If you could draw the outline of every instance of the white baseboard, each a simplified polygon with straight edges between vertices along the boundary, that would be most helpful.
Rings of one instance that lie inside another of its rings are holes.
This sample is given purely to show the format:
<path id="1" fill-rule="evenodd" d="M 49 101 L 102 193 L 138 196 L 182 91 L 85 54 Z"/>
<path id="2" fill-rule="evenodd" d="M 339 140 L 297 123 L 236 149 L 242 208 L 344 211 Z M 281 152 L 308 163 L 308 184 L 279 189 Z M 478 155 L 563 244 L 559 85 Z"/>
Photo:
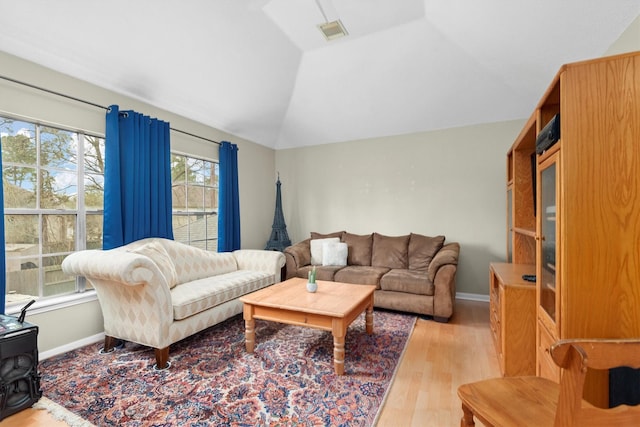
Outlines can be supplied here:
<path id="1" fill-rule="evenodd" d="M 465 293 L 457 292 L 456 295 L 456 299 L 468 300 L 475 301 L 485 302 L 489 302 L 489 295 L 479 294 Z"/>
<path id="2" fill-rule="evenodd" d="M 64 345 L 47 351 L 39 352 L 39 360 L 44 360 L 48 358 L 62 354 L 78 348 L 104 340 L 105 333 L 100 333 L 95 335 L 87 337 L 77 341 L 70 343 Z"/>

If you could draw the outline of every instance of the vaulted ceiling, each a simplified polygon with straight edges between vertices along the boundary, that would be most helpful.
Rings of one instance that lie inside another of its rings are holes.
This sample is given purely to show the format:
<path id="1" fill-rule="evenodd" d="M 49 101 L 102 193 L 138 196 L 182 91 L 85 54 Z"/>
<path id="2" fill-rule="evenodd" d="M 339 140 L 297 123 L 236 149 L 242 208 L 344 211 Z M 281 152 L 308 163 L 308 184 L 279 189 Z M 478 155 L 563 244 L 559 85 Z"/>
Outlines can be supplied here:
<path id="1" fill-rule="evenodd" d="M 0 50 L 187 117 L 266 146 L 279 149 L 409 133 L 528 117 L 561 64 L 601 56 L 640 13 L 640 0 L 336 0 L 60 0 L 2 1 L 0 9 Z M 327 42 L 317 25 L 340 19 L 349 35 Z"/>

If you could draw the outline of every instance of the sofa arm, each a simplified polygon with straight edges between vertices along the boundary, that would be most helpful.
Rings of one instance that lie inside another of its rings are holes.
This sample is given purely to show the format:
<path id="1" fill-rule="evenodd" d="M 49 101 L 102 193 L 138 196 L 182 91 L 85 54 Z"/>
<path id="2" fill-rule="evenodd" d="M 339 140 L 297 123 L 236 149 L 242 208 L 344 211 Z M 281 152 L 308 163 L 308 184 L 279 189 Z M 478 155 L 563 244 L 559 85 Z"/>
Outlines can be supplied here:
<path id="1" fill-rule="evenodd" d="M 458 243 L 448 243 L 441 248 L 436 254 L 431 261 L 428 267 L 427 271 L 429 279 L 433 282 L 440 268 L 445 265 L 457 265 L 459 256 L 460 247 Z"/>
<path id="2" fill-rule="evenodd" d="M 169 328 L 173 320 L 173 310 L 170 289 L 160 270 L 151 259 L 143 255 L 118 249 L 104 250 L 88 250 L 76 252 L 67 256 L 62 264 L 62 269 L 65 274 L 85 277 L 93 286 L 97 293 L 103 315 L 105 334 L 114 337 L 130 340 L 156 348 L 166 347 L 170 343 Z"/>
<path id="3" fill-rule="evenodd" d="M 460 247 L 458 243 L 450 243 L 443 246 L 440 250 L 434 257 L 428 267 L 428 275 L 434 285 L 434 319 L 447 321 L 453 313 L 455 301 L 455 277 L 457 269 Z"/>
<path id="4" fill-rule="evenodd" d="M 275 283 L 280 282 L 281 278 L 281 270 L 285 263 L 285 257 L 281 252 L 275 251 L 263 250 L 241 249 L 233 252 L 233 254 L 236 259 L 238 265 L 238 269 L 244 270 L 265 271 L 275 275 Z"/>
<path id="5" fill-rule="evenodd" d="M 286 273 L 287 279 L 294 277 L 296 277 L 298 269 L 311 264 L 310 241 L 312 239 L 307 239 L 284 249 L 284 254 L 286 258 Z"/>
<path id="6" fill-rule="evenodd" d="M 63 260 L 62 269 L 65 274 L 75 276 L 83 276 L 89 279 L 96 279 L 120 283 L 129 286 L 135 286 L 147 283 L 157 283 L 164 286 L 168 293 L 168 286 L 164 277 L 155 263 L 149 257 L 136 253 L 115 249 L 113 250 L 87 250 L 75 252 L 69 255 Z"/>

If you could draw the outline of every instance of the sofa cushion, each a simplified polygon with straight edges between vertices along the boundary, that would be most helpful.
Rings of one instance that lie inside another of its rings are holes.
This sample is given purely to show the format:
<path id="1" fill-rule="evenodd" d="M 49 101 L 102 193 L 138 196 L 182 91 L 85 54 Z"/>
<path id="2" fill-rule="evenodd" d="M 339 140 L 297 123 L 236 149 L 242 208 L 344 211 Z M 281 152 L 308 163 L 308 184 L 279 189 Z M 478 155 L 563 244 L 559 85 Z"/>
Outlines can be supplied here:
<path id="1" fill-rule="evenodd" d="M 403 269 L 408 268 L 408 246 L 410 235 L 400 236 L 386 236 L 378 233 L 373 234 L 372 258 L 371 265 L 375 267 L 383 267 Z"/>
<path id="2" fill-rule="evenodd" d="M 127 252 L 143 255 L 151 259 L 158 268 L 163 276 L 170 289 L 176 286 L 178 282 L 177 275 L 174 263 L 167 252 L 161 244 L 155 241 L 151 241 L 140 246 L 135 247 Z"/>
<path id="3" fill-rule="evenodd" d="M 334 276 L 336 272 L 344 268 L 344 266 L 316 266 L 316 280 L 334 281 Z M 309 272 L 314 267 L 309 265 L 299 268 L 296 273 L 296 277 L 299 277 L 307 279 Z"/>
<path id="4" fill-rule="evenodd" d="M 285 248 L 284 251 L 285 255 L 289 255 L 295 262 L 296 267 L 301 266 L 309 265 L 311 263 L 310 244 L 311 239 L 307 239 L 303 241 L 291 246 Z"/>
<path id="5" fill-rule="evenodd" d="M 345 283 L 371 285 L 376 285 L 376 289 L 380 289 L 380 280 L 383 275 L 389 271 L 389 268 L 382 267 L 362 266 L 347 266 L 336 272 L 334 276 L 334 281 Z"/>
<path id="6" fill-rule="evenodd" d="M 412 270 L 417 270 L 426 272 L 431 261 L 437 252 L 442 248 L 445 238 L 443 235 L 432 237 L 412 233 L 410 236 L 408 251 L 408 268 Z"/>
<path id="7" fill-rule="evenodd" d="M 315 232 L 311 232 L 310 235 L 311 239 L 316 239 L 333 238 L 337 237 L 339 240 L 345 232 L 346 231 L 337 231 L 339 232 L 335 232 L 327 234 L 323 234 Z"/>
<path id="8" fill-rule="evenodd" d="M 380 278 L 380 286 L 382 290 L 389 291 L 393 291 L 412 294 L 425 295 L 434 295 L 435 288 L 433 283 L 424 272 L 414 270 L 402 269 L 393 269 Z"/>
<path id="9" fill-rule="evenodd" d="M 180 320 L 185 319 L 193 315 L 267 286 L 273 283 L 275 279 L 274 275 L 267 272 L 261 271 L 239 270 L 232 272 L 191 281 L 180 285 L 171 290 L 174 320 Z"/>
<path id="10" fill-rule="evenodd" d="M 348 265 L 363 266 L 371 266 L 371 259 L 373 238 L 373 234 L 363 235 L 358 235 L 345 232 L 342 237 L 342 241 L 346 243 L 348 247 L 348 256 L 347 263 Z"/>
<path id="11" fill-rule="evenodd" d="M 322 252 L 322 266 L 347 266 L 347 260 L 348 248 L 346 243 L 342 242 L 324 242 Z"/>
<path id="12" fill-rule="evenodd" d="M 323 265 L 323 244 L 330 242 L 339 242 L 340 239 L 336 237 L 331 238 L 312 239 L 310 242 L 311 264 L 314 265 Z"/>

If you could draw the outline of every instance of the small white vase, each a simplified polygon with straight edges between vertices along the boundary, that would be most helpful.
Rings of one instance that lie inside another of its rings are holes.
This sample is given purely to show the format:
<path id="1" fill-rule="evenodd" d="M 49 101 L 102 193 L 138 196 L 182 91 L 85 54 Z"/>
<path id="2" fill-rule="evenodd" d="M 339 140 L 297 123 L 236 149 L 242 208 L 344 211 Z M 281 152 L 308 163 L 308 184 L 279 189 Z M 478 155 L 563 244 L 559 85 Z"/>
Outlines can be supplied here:
<path id="1" fill-rule="evenodd" d="M 307 290 L 307 291 L 312 293 L 316 292 L 317 288 L 318 287 L 316 282 L 307 282 L 306 286 Z"/>

